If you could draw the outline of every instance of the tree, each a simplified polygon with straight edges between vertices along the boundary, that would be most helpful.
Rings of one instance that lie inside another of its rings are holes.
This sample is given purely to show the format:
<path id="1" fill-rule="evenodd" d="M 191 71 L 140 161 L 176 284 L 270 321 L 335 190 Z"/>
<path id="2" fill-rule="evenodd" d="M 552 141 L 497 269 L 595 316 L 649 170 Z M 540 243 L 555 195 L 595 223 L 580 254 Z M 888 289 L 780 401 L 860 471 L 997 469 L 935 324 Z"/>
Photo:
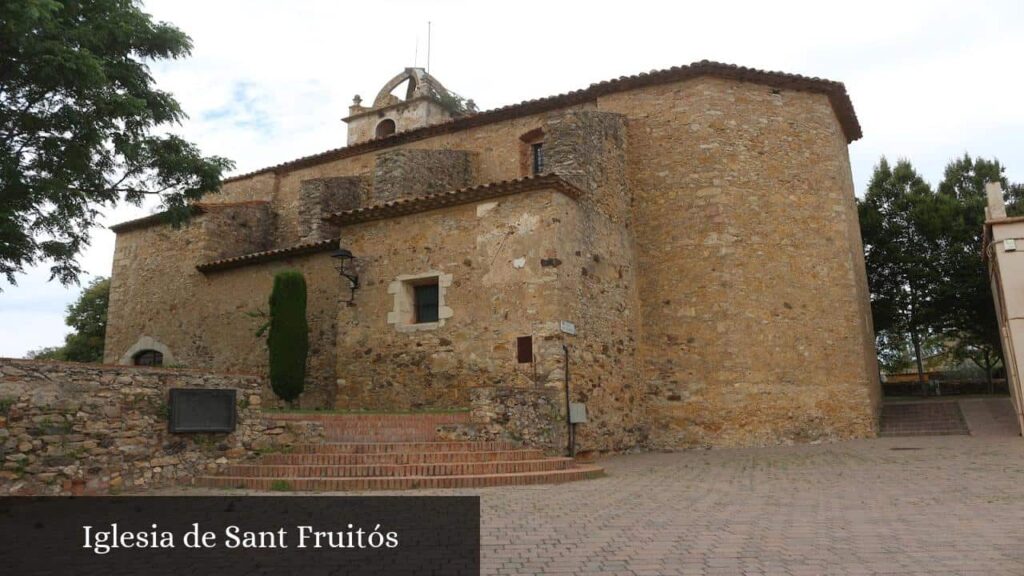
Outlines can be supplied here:
<path id="1" fill-rule="evenodd" d="M 76 302 L 68 306 L 65 321 L 75 331 L 65 337 L 65 345 L 57 347 L 48 347 L 28 353 L 29 358 L 85 362 L 102 362 L 103 357 L 109 298 L 110 280 L 99 276 L 87 286 Z"/>
<path id="2" fill-rule="evenodd" d="M 153 22 L 134 0 L 0 0 L 0 224 L 0 271 L 12 285 L 24 268 L 49 259 L 51 276 L 66 284 L 74 283 L 82 272 L 76 257 L 89 242 L 89 231 L 103 207 L 112 207 L 122 200 L 138 205 L 146 197 L 156 196 L 173 224 L 188 217 L 187 203 L 219 188 L 221 175 L 234 165 L 222 157 L 203 157 L 194 145 L 172 134 L 152 135 L 155 128 L 179 124 L 185 115 L 172 95 L 156 88 L 148 67 L 150 61 L 185 57 L 192 51 L 190 38 L 171 24 Z"/>
<path id="3" fill-rule="evenodd" d="M 946 280 L 941 286 L 938 303 L 943 313 L 943 330 L 951 341 L 955 342 L 954 353 L 959 359 L 968 359 L 985 371 L 991 392 L 993 371 L 1001 364 L 1002 354 L 998 323 L 987 268 L 982 258 L 983 232 L 987 202 L 985 184 L 991 181 L 999 181 L 1011 200 L 1019 187 L 1011 187 L 1004 174 L 1005 169 L 998 160 L 974 159 L 966 154 L 947 165 L 937 193 L 940 197 L 956 205 L 955 215 L 943 228 L 943 252 L 940 264 Z"/>
<path id="4" fill-rule="evenodd" d="M 892 168 L 884 156 L 875 168 L 865 197 L 858 204 L 874 324 L 877 332 L 882 335 L 877 341 L 882 357 L 899 358 L 900 350 L 887 348 L 909 340 L 920 381 L 924 385 L 923 348 L 925 342 L 940 331 L 941 321 L 936 302 L 942 278 L 940 269 L 935 266 L 942 248 L 939 236 L 944 216 L 951 208 L 950 203 L 940 201 L 907 160 L 901 160 Z"/>
<path id="5" fill-rule="evenodd" d="M 272 389 L 278 397 L 290 403 L 300 395 L 304 387 L 308 349 L 308 325 L 306 315 L 307 290 L 303 275 L 296 271 L 283 271 L 275 275 L 273 287 L 269 302 L 269 327 L 267 340 L 269 352 L 269 370 Z"/>
<path id="6" fill-rule="evenodd" d="M 1013 183 L 1004 189 L 1004 201 L 1006 205 L 1007 215 L 1011 217 L 1024 216 L 1024 184 L 1020 183 Z"/>

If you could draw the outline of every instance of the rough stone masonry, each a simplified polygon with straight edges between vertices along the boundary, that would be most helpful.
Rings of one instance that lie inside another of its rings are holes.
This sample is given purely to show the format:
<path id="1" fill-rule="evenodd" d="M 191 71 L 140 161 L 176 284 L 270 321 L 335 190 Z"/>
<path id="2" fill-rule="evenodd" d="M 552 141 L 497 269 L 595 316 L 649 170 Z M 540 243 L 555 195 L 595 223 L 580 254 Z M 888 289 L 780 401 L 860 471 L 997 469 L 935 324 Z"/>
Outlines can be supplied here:
<path id="1" fill-rule="evenodd" d="M 424 71 L 410 68 L 389 82 L 370 108 L 357 103 L 350 109 L 348 146 L 231 178 L 202 204 L 189 226 L 174 230 L 157 216 L 118 225 L 106 346 L 107 362 L 127 361 L 146 348 L 159 349 L 186 367 L 227 371 L 266 372 L 266 345 L 256 334 L 275 271 L 301 270 L 308 280 L 311 353 L 305 407 L 387 410 L 472 407 L 474 389 L 494 389 L 490 398 L 516 398 L 509 390 L 565 390 L 567 354 L 572 400 L 586 403 L 589 419 L 577 436 L 581 451 L 779 444 L 869 436 L 876 432 L 879 398 L 867 288 L 847 146 L 862 134 L 844 85 L 832 81 L 705 62 L 594 84 L 587 89 L 483 112 L 465 109 Z M 356 257 L 346 264 L 360 279 L 358 290 L 339 275 L 329 253 L 343 247 Z M 564 393 L 553 393 L 552 432 L 527 435 L 552 443 L 564 416 Z M 400 82 L 410 82 L 407 101 L 389 94 Z M 575 335 L 560 330 L 562 320 L 576 325 Z"/>

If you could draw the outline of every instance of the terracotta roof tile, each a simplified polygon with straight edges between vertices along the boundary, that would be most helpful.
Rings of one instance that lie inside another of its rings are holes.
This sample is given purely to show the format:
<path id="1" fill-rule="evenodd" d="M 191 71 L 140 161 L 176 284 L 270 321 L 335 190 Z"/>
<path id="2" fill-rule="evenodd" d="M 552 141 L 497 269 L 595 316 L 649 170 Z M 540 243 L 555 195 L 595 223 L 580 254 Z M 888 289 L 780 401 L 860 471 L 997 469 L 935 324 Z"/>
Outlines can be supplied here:
<path id="1" fill-rule="evenodd" d="M 581 191 L 555 174 L 547 174 L 513 180 L 502 181 L 435 194 L 404 199 L 331 214 L 324 218 L 332 223 L 341 225 L 390 218 L 440 208 L 474 202 L 481 200 L 541 189 L 554 189 L 574 199 L 581 195 Z"/>
<path id="2" fill-rule="evenodd" d="M 155 225 L 168 224 L 170 220 L 166 211 L 140 218 L 123 222 L 109 226 L 110 230 L 116 233 L 137 229 L 144 228 Z M 205 210 L 202 205 L 192 204 L 190 208 L 192 215 L 202 214 Z"/>
<path id="3" fill-rule="evenodd" d="M 674 82 L 702 76 L 710 76 L 759 83 L 782 88 L 822 93 L 828 96 L 846 136 L 848 143 L 861 138 L 862 131 L 851 101 L 842 82 L 775 71 L 768 71 L 704 60 L 692 64 L 638 74 L 595 83 L 586 88 L 548 97 L 526 101 L 459 118 L 446 122 L 398 133 L 388 137 L 371 140 L 351 146 L 333 149 L 225 179 L 225 183 L 263 174 L 291 170 L 424 139 L 438 135 L 596 100 L 600 96 L 642 87 Z"/>
<path id="4" fill-rule="evenodd" d="M 108 228 L 116 233 L 157 225 L 169 223 L 168 214 L 166 211 L 157 213 L 144 217 L 119 223 Z M 269 201 L 263 200 L 256 200 L 252 201 L 248 201 L 221 203 L 209 202 L 197 202 L 190 205 L 191 214 L 196 215 L 204 213 L 210 210 L 233 207 L 244 206 L 252 206 L 269 204 Z"/>
<path id="5" fill-rule="evenodd" d="M 290 257 L 326 251 L 337 248 L 339 239 L 332 238 L 320 241 L 304 243 L 291 246 L 247 254 L 239 256 L 217 260 L 197 265 L 196 269 L 204 274 L 211 272 L 240 267 L 263 262 L 278 260 Z"/>

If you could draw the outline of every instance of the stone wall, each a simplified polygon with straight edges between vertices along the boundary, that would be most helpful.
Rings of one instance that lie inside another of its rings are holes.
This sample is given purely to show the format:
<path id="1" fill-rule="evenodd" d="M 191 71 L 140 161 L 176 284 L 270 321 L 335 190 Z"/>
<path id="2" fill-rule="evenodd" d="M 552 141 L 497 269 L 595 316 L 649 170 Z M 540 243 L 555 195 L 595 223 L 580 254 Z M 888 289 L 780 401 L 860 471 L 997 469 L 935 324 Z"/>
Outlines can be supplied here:
<path id="1" fill-rule="evenodd" d="M 599 108 L 629 115 L 629 186 L 633 194 L 641 326 L 640 353 L 648 396 L 647 419 L 651 432 L 650 447 L 759 445 L 868 436 L 875 432 L 879 392 L 865 274 L 845 136 L 825 95 L 711 78 L 614 94 L 599 99 Z"/>
<path id="2" fill-rule="evenodd" d="M 202 245 L 200 257 L 204 262 L 233 257 L 269 249 L 273 243 L 273 216 L 268 202 L 263 201 L 223 204 L 212 204 L 204 206 L 204 213 L 195 218 L 201 229 L 201 239 Z"/>
<path id="3" fill-rule="evenodd" d="M 202 230 L 195 222 L 179 229 L 163 226 L 147 228 L 117 235 L 105 347 L 105 362 L 114 364 L 141 339 L 150 339 L 164 346 L 172 353 L 175 365 L 189 368 L 227 372 L 266 373 L 268 356 L 265 338 L 255 334 L 265 320 L 274 273 L 291 268 L 303 272 L 307 283 L 307 318 L 310 328 L 310 355 L 306 390 L 300 398 L 301 406 L 309 408 L 329 407 L 334 395 L 335 346 L 337 310 L 341 300 L 349 296 L 327 252 L 315 253 L 263 264 L 202 274 L 194 267 L 202 261 Z M 174 257 L 155 257 L 156 253 Z"/>
<path id="4" fill-rule="evenodd" d="M 434 194 L 467 187 L 474 185 L 473 154 L 460 150 L 423 150 L 401 149 L 377 154 L 374 174 L 372 195 L 369 204 L 377 204 L 405 198 Z"/>
<path id="5" fill-rule="evenodd" d="M 626 133 L 625 116 L 621 114 L 586 110 L 579 110 L 551 116 L 544 125 L 544 148 L 545 172 L 554 172 L 588 193 L 589 201 L 602 213 L 617 223 L 631 224 L 631 206 L 627 180 Z"/>
<path id="6" fill-rule="evenodd" d="M 565 364 L 563 345 L 569 345 L 572 399 L 587 402 L 592 421 L 579 431 L 580 449 L 623 450 L 637 445 L 647 436 L 643 420 L 644 387 L 638 385 L 636 295 L 628 229 L 605 216 L 586 198 L 578 202 L 558 193 L 541 190 L 480 202 L 342 227 L 341 243 L 357 254 L 361 284 L 354 305 L 339 309 L 338 378 L 337 408 L 379 409 L 461 408 L 470 404 L 469 392 L 482 386 L 564 390 Z M 451 312 L 436 326 L 404 326 L 395 322 L 396 283 L 428 273 L 446 276 L 450 284 L 443 286 L 444 307 Z M 517 364 L 516 339 L 531 336 L 535 363 Z M 560 332 L 561 320 L 574 322 L 578 331 L 574 337 Z"/>
<path id="7" fill-rule="evenodd" d="M 567 269 L 543 264 L 548 259 L 563 257 L 558 245 L 577 206 L 573 200 L 556 191 L 540 190 L 492 200 L 342 227 L 341 243 L 356 253 L 361 285 L 354 305 L 338 309 L 338 393 L 335 404 L 339 408 L 385 409 L 450 408 L 469 406 L 469 389 L 483 385 L 531 386 L 558 381 L 562 350 L 557 340 L 559 320 L 565 318 L 565 299 L 559 295 L 559 276 Z M 393 322 L 397 296 L 391 288 L 401 277 L 430 273 L 448 277 L 442 298 L 451 315 L 433 326 L 408 326 Z M 516 364 L 516 337 L 533 336 L 535 364 Z"/>
<path id="8" fill-rule="evenodd" d="M 27 494 L 112 493 L 158 487 L 190 481 L 197 474 L 216 471 L 226 464 L 247 458 L 258 449 L 274 445 L 274 437 L 285 432 L 278 423 L 261 418 L 261 380 L 260 376 L 215 374 L 194 371 L 0 359 L 0 494 Z M 229 434 L 172 434 L 168 432 L 168 390 L 175 387 L 237 389 L 237 430 Z"/>
<path id="9" fill-rule="evenodd" d="M 646 389 L 640 384 L 643 380 L 639 365 L 639 325 L 636 265 L 632 234 L 620 215 L 616 218 L 607 216 L 593 200 L 585 196 L 567 224 L 572 233 L 563 235 L 560 250 L 560 293 L 565 305 L 565 319 L 575 322 L 577 334 L 573 336 L 560 335 L 557 344 L 565 343 L 569 348 L 570 392 L 572 401 L 587 403 L 589 423 L 579 426 L 576 441 L 580 450 L 604 450 L 621 451 L 647 443 L 648 427 L 645 413 Z M 560 369 L 554 378 L 560 388 L 565 372 Z"/>
<path id="10" fill-rule="evenodd" d="M 324 221 L 325 216 L 337 212 L 355 209 L 364 204 L 369 188 L 369 178 L 360 176 L 347 177 L 318 178 L 302 181 L 298 208 L 299 230 L 299 242 L 304 243 L 336 238 L 338 234 L 338 228 Z"/>
<path id="11" fill-rule="evenodd" d="M 470 389 L 471 423 L 438 426 L 439 437 L 454 440 L 512 440 L 527 446 L 540 448 L 551 454 L 563 454 L 566 449 L 566 429 L 563 392 L 554 387 L 536 387 L 484 386 Z"/>

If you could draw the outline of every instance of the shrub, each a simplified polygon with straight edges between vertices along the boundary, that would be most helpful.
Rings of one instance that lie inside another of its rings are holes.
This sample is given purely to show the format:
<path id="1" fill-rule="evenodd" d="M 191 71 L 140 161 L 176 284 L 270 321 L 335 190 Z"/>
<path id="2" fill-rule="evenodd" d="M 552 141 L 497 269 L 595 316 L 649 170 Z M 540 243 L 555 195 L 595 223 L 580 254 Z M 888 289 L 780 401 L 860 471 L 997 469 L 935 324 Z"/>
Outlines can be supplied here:
<path id="1" fill-rule="evenodd" d="M 294 401 L 303 391 L 308 351 L 308 325 L 306 317 L 307 290 L 303 275 L 296 271 L 284 271 L 277 274 L 274 279 L 273 289 L 269 300 L 270 316 L 267 341 L 269 352 L 269 370 L 272 389 L 278 397 L 290 403 Z"/>

